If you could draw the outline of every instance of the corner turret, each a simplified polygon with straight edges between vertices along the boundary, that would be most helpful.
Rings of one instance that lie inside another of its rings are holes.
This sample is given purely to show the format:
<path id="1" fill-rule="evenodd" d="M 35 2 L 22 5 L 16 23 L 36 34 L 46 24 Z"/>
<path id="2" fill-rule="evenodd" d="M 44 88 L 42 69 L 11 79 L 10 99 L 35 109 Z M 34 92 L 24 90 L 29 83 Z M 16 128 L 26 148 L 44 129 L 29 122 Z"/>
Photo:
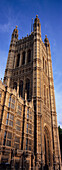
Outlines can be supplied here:
<path id="1" fill-rule="evenodd" d="M 36 17 L 34 21 L 34 32 L 40 32 L 41 35 L 41 26 L 40 21 L 38 17 L 38 15 L 36 15 Z"/>
<path id="2" fill-rule="evenodd" d="M 18 40 L 18 30 L 16 25 L 16 28 L 13 30 L 12 37 L 11 41 L 16 40 Z"/>
<path id="3" fill-rule="evenodd" d="M 45 35 L 44 43 L 46 47 L 49 47 L 50 45 L 49 41 L 47 37 L 47 35 Z"/>

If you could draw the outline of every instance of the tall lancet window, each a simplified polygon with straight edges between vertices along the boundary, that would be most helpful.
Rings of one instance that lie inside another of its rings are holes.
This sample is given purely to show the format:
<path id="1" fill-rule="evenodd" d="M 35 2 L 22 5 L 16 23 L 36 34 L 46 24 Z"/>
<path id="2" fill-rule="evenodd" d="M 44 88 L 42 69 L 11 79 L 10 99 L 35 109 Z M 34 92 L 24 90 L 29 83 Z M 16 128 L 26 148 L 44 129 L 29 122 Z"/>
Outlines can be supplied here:
<path id="1" fill-rule="evenodd" d="M 19 65 L 20 59 L 20 54 L 18 54 L 17 57 L 16 67 L 20 66 Z"/>
<path id="2" fill-rule="evenodd" d="M 26 80 L 26 84 L 27 96 L 27 100 L 29 100 L 29 99 L 30 95 L 29 97 L 30 91 L 30 80 L 28 79 Z"/>
<path id="3" fill-rule="evenodd" d="M 22 54 L 22 65 L 26 64 L 25 63 L 25 50 Z"/>
<path id="4" fill-rule="evenodd" d="M 31 50 L 29 49 L 27 53 L 27 62 L 28 64 L 31 60 Z"/>
<path id="5" fill-rule="evenodd" d="M 19 88 L 19 98 L 20 96 L 23 97 L 23 81 L 20 81 Z"/>

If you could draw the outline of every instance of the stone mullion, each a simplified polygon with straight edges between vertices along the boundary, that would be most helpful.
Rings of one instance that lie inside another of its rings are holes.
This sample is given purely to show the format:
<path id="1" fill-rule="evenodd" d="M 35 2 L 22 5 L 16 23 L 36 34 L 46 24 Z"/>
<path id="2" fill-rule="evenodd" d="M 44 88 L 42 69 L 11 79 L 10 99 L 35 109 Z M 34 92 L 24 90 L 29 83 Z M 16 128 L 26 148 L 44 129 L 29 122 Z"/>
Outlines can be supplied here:
<path id="1" fill-rule="evenodd" d="M 20 57 L 19 68 L 22 64 L 22 52 L 20 52 Z"/>

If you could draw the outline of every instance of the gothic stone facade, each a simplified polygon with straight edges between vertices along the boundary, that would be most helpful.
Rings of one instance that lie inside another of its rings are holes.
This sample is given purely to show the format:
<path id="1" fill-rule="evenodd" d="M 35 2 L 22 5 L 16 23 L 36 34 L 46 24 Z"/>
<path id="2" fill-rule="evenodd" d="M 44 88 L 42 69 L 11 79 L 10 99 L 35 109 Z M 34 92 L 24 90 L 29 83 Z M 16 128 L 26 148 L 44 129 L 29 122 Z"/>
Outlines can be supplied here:
<path id="1" fill-rule="evenodd" d="M 33 30 L 30 35 L 19 40 L 18 39 L 18 31 L 17 26 L 13 31 L 9 50 L 7 63 L 5 73 L 3 84 L 0 80 L 0 121 L 1 119 L 0 126 L 0 162 L 6 161 L 7 162 L 12 165 L 11 169 L 17 166 L 21 169 L 32 169 L 36 168 L 37 169 L 41 169 L 45 168 L 47 170 L 48 168 L 51 170 L 55 169 L 56 170 L 60 170 L 61 168 L 61 161 L 59 141 L 58 133 L 57 120 L 56 108 L 55 103 L 54 86 L 52 68 L 51 53 L 50 48 L 50 44 L 48 39 L 46 35 L 44 42 L 44 44 L 41 37 L 41 25 L 38 16 L 36 16 L 33 26 Z"/>

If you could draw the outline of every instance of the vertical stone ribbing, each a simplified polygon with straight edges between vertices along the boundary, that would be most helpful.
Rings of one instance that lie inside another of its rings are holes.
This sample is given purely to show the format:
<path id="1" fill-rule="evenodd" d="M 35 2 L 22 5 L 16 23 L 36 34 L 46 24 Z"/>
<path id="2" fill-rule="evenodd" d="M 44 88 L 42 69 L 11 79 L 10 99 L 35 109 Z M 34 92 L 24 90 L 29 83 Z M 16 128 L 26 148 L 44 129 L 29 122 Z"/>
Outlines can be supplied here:
<path id="1" fill-rule="evenodd" d="M 46 37 L 47 41 L 46 45 L 47 47 L 45 48 L 47 48 L 48 62 L 48 67 L 49 71 L 48 75 L 49 79 L 49 86 L 50 92 L 49 90 L 50 96 L 50 102 L 51 116 L 51 120 L 52 132 L 53 146 L 53 165 L 55 168 L 55 170 L 57 170 L 58 167 L 59 169 L 60 163 L 60 159 L 61 161 L 60 154 L 59 139 L 58 133 L 57 118 L 56 110 L 55 101 L 54 86 L 53 78 L 52 67 L 51 54 L 50 49 L 50 45 L 48 40 Z"/>

